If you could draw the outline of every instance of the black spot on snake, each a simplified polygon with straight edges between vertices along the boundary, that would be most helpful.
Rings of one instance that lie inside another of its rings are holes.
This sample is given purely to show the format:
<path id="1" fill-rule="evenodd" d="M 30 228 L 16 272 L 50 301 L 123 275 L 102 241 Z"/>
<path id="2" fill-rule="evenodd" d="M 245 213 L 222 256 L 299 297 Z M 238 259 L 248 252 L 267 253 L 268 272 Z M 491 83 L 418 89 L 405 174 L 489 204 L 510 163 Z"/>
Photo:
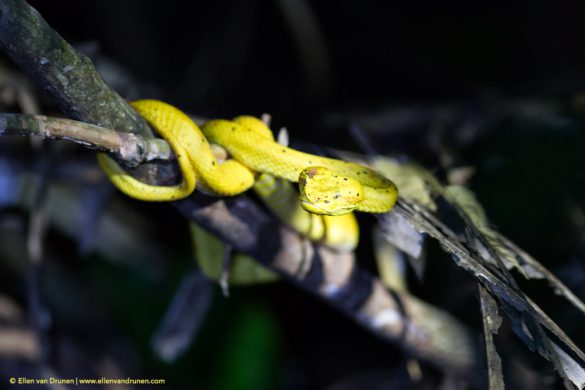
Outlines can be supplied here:
<path id="1" fill-rule="evenodd" d="M 317 173 L 316 169 L 313 168 L 306 170 L 306 174 L 309 178 L 313 178 Z M 310 160 L 309 163 L 311 163 Z"/>

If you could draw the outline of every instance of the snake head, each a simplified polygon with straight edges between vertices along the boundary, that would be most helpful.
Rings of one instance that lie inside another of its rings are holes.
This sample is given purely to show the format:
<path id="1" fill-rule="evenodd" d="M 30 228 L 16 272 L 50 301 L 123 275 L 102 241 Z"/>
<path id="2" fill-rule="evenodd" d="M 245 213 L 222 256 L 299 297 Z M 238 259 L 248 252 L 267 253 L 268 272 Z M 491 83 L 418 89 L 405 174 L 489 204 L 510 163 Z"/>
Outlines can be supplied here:
<path id="1" fill-rule="evenodd" d="M 307 211 L 315 214 L 330 215 L 342 215 L 353 211 L 364 198 L 364 193 L 362 185 L 356 180 L 336 173 L 324 167 L 315 166 L 304 169 L 299 176 L 300 201 L 303 208 Z"/>

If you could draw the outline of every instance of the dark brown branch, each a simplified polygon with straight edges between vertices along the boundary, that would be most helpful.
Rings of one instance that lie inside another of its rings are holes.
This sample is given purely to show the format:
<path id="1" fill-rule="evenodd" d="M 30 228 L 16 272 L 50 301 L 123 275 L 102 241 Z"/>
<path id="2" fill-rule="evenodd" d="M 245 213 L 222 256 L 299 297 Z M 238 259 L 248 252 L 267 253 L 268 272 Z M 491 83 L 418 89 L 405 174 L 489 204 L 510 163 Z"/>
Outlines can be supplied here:
<path id="1" fill-rule="evenodd" d="M 407 293 L 387 290 L 378 279 L 358 266 L 353 253 L 338 253 L 326 247 L 312 243 L 278 222 L 275 218 L 269 215 L 248 198 L 240 197 L 216 201 L 198 194 L 175 203 L 181 212 L 188 218 L 195 221 L 216 234 L 223 240 L 231 244 L 235 250 L 246 253 L 300 287 L 321 297 L 376 334 L 405 348 L 416 356 L 448 369 L 463 372 L 468 371 L 474 363 L 474 343 L 467 331 L 456 319 Z"/>

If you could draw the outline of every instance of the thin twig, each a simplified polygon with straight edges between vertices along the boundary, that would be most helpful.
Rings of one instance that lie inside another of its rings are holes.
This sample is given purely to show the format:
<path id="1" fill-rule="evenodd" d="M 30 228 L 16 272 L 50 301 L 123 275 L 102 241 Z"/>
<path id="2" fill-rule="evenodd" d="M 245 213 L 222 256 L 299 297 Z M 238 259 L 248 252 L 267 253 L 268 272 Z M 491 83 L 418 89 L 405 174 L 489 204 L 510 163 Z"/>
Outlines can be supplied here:
<path id="1" fill-rule="evenodd" d="M 156 138 L 146 138 L 142 136 L 128 133 L 121 133 L 113 130 L 83 122 L 60 118 L 37 115 L 13 114 L 0 113 L 0 135 L 29 135 L 49 138 L 69 140 L 90 148 L 112 153 L 129 166 L 135 166 L 141 163 L 157 159 L 168 160 L 171 156 L 171 150 L 169 145 L 165 140 Z"/>

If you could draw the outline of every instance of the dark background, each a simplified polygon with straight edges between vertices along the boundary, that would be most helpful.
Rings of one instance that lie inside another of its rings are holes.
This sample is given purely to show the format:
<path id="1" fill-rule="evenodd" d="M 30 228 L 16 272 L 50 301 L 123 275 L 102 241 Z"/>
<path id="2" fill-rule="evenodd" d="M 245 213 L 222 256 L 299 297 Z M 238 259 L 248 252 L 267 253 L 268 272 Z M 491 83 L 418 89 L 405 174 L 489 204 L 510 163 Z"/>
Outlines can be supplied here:
<path id="1" fill-rule="evenodd" d="M 309 15 L 295 1 L 221 1 L 206 2 L 84 1 L 30 2 L 65 39 L 78 46 L 99 64 L 115 64 L 104 71 L 123 96 L 160 98 L 196 115 L 213 118 L 269 112 L 276 126 L 287 126 L 294 141 L 360 151 L 347 130 L 350 123 L 357 123 L 371 136 L 379 152 L 413 158 L 441 176 L 440 149 L 432 142 L 438 137 L 454 157 L 455 165 L 468 165 L 477 168 L 470 184 L 498 229 L 550 268 L 584 298 L 583 225 L 576 212 L 584 205 L 583 94 L 585 90 L 584 3 L 560 1 L 308 1 Z M 223 299 L 217 290 L 212 309 L 192 349 L 174 364 L 164 364 L 153 355 L 147 343 L 182 275 L 192 265 L 186 223 L 167 205 L 138 205 L 128 200 L 128 206 L 150 214 L 170 258 L 158 259 L 165 271 L 154 278 L 133 268 L 114 266 L 95 256 L 80 265 L 76 254 L 61 254 L 62 262 L 86 280 L 112 328 L 98 330 L 72 325 L 66 315 L 58 322 L 57 332 L 72 333 L 92 346 L 114 334 L 122 352 L 112 353 L 124 368 L 144 377 L 163 377 L 170 385 L 192 381 L 205 388 L 319 388 L 358 381 L 354 388 L 370 388 L 366 383 L 406 384 L 403 352 L 375 338 L 318 300 L 285 284 L 233 290 L 230 299 Z M 410 276 L 412 292 L 465 320 L 481 339 L 480 319 L 473 280 L 461 271 L 433 244 L 429 245 L 427 276 L 421 282 Z M 529 283 L 525 288 L 581 346 L 585 340 L 580 316 L 559 303 L 542 283 Z M 553 370 L 519 344 L 507 330 L 502 331 L 503 356 L 519 356 L 533 374 L 555 382 Z M 364 231 L 359 254 L 365 267 L 374 268 L 367 233 L 374 219 L 361 215 Z M 423 364 L 427 387 L 439 382 L 441 375 Z M 470 139 L 463 140 L 469 126 L 477 130 Z M 58 240 L 75 245 L 59 235 Z"/>
<path id="2" fill-rule="evenodd" d="M 383 104 L 471 99 L 491 90 L 513 94 L 566 94 L 578 91 L 584 86 L 581 75 L 585 61 L 580 38 L 584 32 L 581 16 L 585 10 L 585 5 L 576 2 L 542 1 L 475 2 L 453 1 L 436 2 L 426 1 L 320 1 L 308 2 L 321 34 L 322 44 L 316 44 L 314 34 L 301 43 L 296 41 L 277 1 L 253 1 L 173 2 L 162 4 L 138 1 L 125 1 L 115 5 L 94 1 L 77 2 L 71 1 L 31 2 L 64 37 L 74 42 L 96 42 L 104 54 L 130 70 L 133 75 L 155 85 L 178 104 L 204 115 L 230 115 L 245 112 L 266 111 L 288 123 L 292 120 L 301 123 L 311 114 L 318 115 L 326 108 L 340 109 L 357 106 L 375 107 Z M 326 63 L 315 85 L 307 85 L 311 78 L 303 68 L 299 45 L 323 48 L 309 61 Z M 301 19 L 299 30 L 307 30 L 307 19 Z"/>

